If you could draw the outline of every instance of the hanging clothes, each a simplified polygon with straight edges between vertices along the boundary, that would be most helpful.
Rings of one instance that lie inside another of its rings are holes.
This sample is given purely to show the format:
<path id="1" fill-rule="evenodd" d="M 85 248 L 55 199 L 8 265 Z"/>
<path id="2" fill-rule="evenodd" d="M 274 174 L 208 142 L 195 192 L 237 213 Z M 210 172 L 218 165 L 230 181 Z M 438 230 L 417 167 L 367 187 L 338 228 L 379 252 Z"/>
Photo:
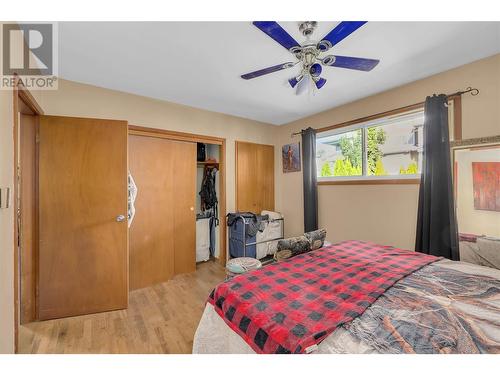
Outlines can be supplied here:
<path id="1" fill-rule="evenodd" d="M 205 216 L 210 218 L 209 224 L 210 250 L 210 254 L 214 257 L 216 244 L 215 228 L 219 225 L 218 212 L 218 200 L 216 190 L 216 177 L 218 170 L 216 166 L 206 165 L 204 168 L 203 181 L 202 179 L 201 189 L 199 193 L 201 200 L 201 208 L 202 212 L 210 212 Z"/>
<path id="2" fill-rule="evenodd" d="M 215 255 L 216 241 L 216 232 L 215 234 L 216 220 L 218 223 L 218 219 L 216 217 L 212 216 L 209 221 L 209 231 L 210 229 L 209 238 L 210 241 L 209 246 L 210 253 L 213 257 Z"/>
<path id="3" fill-rule="evenodd" d="M 216 227 L 218 224 L 218 200 L 216 190 L 216 176 L 218 171 L 216 167 L 210 166 L 205 166 L 204 170 L 204 174 L 201 187 L 199 194 L 201 198 L 201 210 L 206 211 L 212 209 L 213 211 L 213 215 L 216 219 Z"/>

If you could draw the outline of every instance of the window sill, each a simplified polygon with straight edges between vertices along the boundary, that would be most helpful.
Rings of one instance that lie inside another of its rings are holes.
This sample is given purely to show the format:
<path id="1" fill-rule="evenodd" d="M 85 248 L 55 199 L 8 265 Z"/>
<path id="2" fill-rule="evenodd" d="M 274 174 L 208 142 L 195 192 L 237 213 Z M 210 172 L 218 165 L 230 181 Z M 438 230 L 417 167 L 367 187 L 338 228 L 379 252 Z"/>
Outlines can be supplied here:
<path id="1" fill-rule="evenodd" d="M 407 185 L 409 184 L 416 185 L 420 184 L 420 178 L 371 178 L 365 179 L 337 179 L 321 180 L 317 182 L 317 185 L 383 185 L 387 184 L 392 185 L 397 184 Z"/>

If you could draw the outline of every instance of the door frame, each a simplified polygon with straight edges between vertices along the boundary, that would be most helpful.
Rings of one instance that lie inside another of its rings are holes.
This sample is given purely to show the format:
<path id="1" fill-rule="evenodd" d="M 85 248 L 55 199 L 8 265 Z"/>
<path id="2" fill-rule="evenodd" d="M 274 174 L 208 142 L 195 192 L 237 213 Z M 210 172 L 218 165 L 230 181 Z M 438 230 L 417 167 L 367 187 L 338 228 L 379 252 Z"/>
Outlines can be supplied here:
<path id="1" fill-rule="evenodd" d="M 17 353 L 18 349 L 20 317 L 20 301 L 19 296 L 20 284 L 22 275 L 19 271 L 19 239 L 18 215 L 20 208 L 19 193 L 19 181 L 22 171 L 18 170 L 19 146 L 20 114 L 28 114 L 37 117 L 45 113 L 34 97 L 16 74 L 13 90 L 13 123 L 14 161 L 13 167 L 14 175 L 14 192 L 13 197 L 14 221 L 13 225 L 14 241 L 14 334 L 14 352 Z M 36 152 L 36 159 L 38 159 L 38 152 Z M 34 202 L 38 202 L 37 196 Z"/>
<path id="2" fill-rule="evenodd" d="M 225 267 L 227 256 L 227 238 L 226 215 L 226 168 L 225 164 L 226 158 L 226 139 L 217 137 L 167 130 L 133 125 L 129 124 L 129 135 L 163 138 L 165 139 L 190 142 L 195 143 L 199 142 L 208 144 L 219 145 L 220 149 L 219 171 L 220 177 L 219 179 L 220 183 L 219 189 L 220 194 L 219 201 L 220 207 L 219 211 L 220 215 L 220 225 L 221 229 L 220 236 L 221 240 L 219 246 L 219 255 L 218 262 Z"/>

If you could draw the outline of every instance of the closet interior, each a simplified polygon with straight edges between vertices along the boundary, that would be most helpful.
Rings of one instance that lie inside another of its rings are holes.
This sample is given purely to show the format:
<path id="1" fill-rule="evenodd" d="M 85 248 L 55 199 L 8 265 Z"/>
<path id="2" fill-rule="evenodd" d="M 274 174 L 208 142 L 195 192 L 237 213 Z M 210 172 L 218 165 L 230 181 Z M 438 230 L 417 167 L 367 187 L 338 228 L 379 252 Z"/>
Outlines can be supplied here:
<path id="1" fill-rule="evenodd" d="M 202 262 L 212 260 L 219 258 L 220 250 L 220 228 L 221 220 L 219 207 L 220 187 L 220 158 L 221 150 L 219 145 L 215 144 L 198 143 L 197 145 L 196 206 L 196 262 Z"/>

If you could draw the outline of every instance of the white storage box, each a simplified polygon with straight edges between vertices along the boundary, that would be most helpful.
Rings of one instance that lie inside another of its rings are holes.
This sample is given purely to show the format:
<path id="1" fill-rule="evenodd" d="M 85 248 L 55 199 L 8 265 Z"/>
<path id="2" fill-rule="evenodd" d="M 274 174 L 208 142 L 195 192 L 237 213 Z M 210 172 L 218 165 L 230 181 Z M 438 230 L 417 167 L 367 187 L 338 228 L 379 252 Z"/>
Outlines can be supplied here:
<path id="1" fill-rule="evenodd" d="M 209 248 L 210 244 L 210 228 L 209 226 L 210 218 L 204 218 L 202 219 L 197 219 L 196 224 L 196 262 L 201 262 L 209 260 L 210 256 L 210 252 Z"/>

